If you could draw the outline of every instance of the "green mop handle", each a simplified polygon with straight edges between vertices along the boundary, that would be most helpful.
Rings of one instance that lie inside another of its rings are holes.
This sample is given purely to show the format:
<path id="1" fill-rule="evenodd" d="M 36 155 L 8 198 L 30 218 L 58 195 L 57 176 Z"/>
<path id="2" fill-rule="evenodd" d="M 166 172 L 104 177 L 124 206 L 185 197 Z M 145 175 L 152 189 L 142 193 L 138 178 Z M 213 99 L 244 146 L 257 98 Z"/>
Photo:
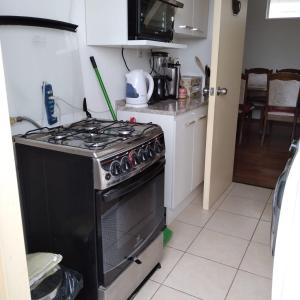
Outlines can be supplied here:
<path id="1" fill-rule="evenodd" d="M 99 71 L 95 60 L 93 56 L 91 56 L 90 59 L 92 65 L 99 83 L 100 86 L 104 96 L 109 109 L 113 120 L 116 121 L 117 119 L 117 117 L 114 110 L 109 97 L 102 79 Z"/>

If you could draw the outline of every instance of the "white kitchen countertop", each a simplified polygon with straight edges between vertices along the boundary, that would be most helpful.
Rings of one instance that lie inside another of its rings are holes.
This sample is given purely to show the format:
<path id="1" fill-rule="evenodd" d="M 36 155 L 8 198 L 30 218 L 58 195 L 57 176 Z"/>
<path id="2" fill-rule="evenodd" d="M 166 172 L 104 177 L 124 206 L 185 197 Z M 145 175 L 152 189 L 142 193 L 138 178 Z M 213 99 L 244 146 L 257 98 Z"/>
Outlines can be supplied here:
<path id="1" fill-rule="evenodd" d="M 175 99 L 164 100 L 144 108 L 126 107 L 126 103 L 125 100 L 120 100 L 116 102 L 116 111 L 121 111 L 134 112 L 145 113 L 176 116 L 195 110 L 203 106 L 207 106 L 209 104 L 201 98 L 189 99 L 183 101 L 181 100 L 173 100 Z"/>

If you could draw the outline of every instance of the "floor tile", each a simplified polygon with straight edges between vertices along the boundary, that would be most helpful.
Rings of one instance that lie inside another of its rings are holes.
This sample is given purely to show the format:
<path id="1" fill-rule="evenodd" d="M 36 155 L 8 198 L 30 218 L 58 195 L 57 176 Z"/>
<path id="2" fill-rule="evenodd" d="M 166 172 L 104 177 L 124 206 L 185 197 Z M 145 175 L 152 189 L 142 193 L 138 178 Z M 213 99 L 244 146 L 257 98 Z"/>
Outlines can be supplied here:
<path id="1" fill-rule="evenodd" d="M 202 228 L 187 224 L 180 222 L 175 220 L 169 227 L 173 231 L 173 235 L 169 243 L 168 242 L 168 246 L 184 251 L 189 247 L 192 242 L 201 230 Z"/>
<path id="2" fill-rule="evenodd" d="M 272 218 L 272 204 L 270 203 L 268 203 L 264 211 L 261 219 L 264 221 L 268 221 L 271 222 Z"/>
<path id="3" fill-rule="evenodd" d="M 228 295 L 226 300 L 271 300 L 272 281 L 269 279 L 263 278 L 243 271 L 239 271 L 236 277 Z"/>
<path id="4" fill-rule="evenodd" d="M 220 206 L 232 189 L 234 187 L 235 183 L 232 183 L 223 194 L 213 205 L 211 208 L 212 211 L 214 211 Z M 199 206 L 203 207 L 203 196 L 202 194 L 201 198 L 197 198 L 193 200 L 191 204 L 195 205 L 199 205 Z"/>
<path id="5" fill-rule="evenodd" d="M 177 220 L 191 225 L 203 227 L 207 222 L 212 215 L 214 211 L 212 209 L 210 210 L 203 210 L 201 205 L 196 205 L 190 204 L 177 218 Z"/>
<path id="6" fill-rule="evenodd" d="M 164 284 L 168 286 L 202 299 L 209 300 L 224 299 L 234 278 L 236 271 L 234 268 L 229 267 L 186 253 L 167 278 Z"/>
<path id="7" fill-rule="evenodd" d="M 271 193 L 271 190 L 269 189 L 253 186 L 244 184 L 240 184 L 236 183 L 229 195 L 234 196 L 240 196 L 240 197 L 252 199 L 257 200 L 261 200 L 267 202 Z"/>
<path id="8" fill-rule="evenodd" d="M 150 300 L 159 288 L 160 286 L 161 285 L 157 283 L 150 280 L 146 282 L 146 283 L 138 293 L 135 297 L 134 300 Z"/>
<path id="9" fill-rule="evenodd" d="M 243 239 L 250 240 L 255 230 L 258 220 L 230 213 L 223 211 L 217 210 L 206 226 L 207 229 L 209 229 Z"/>
<path id="10" fill-rule="evenodd" d="M 271 250 L 269 246 L 257 243 L 251 242 L 251 243 L 246 253 L 241 265 L 240 269 L 243 270 L 247 271 L 254 274 L 270 278 L 272 278 L 273 260 L 273 258 L 271 254 Z"/>
<path id="11" fill-rule="evenodd" d="M 173 289 L 165 286 L 161 286 L 152 299 L 153 300 L 197 300 L 199 299 L 179 291 Z"/>
<path id="12" fill-rule="evenodd" d="M 262 244 L 270 245 L 270 236 L 271 222 L 261 221 L 260 221 L 257 227 L 254 235 L 252 239 L 253 242 L 264 243 Z"/>
<path id="13" fill-rule="evenodd" d="M 178 250 L 173 248 L 168 247 L 164 247 L 163 257 L 161 261 L 161 269 L 159 269 L 155 272 L 151 278 L 151 280 L 161 283 L 165 280 L 167 276 L 171 271 L 182 256 L 183 256 L 184 252 Z"/>
<path id="14" fill-rule="evenodd" d="M 249 241 L 244 240 L 208 230 L 204 229 L 199 235 L 189 248 L 187 252 L 196 255 L 222 263 L 234 267 L 238 268 L 246 251 Z"/>
<path id="15" fill-rule="evenodd" d="M 242 215 L 259 219 L 261 216 L 263 212 L 265 205 L 265 201 L 253 199 L 244 198 L 230 195 L 226 199 L 218 209 L 222 210 Z"/>

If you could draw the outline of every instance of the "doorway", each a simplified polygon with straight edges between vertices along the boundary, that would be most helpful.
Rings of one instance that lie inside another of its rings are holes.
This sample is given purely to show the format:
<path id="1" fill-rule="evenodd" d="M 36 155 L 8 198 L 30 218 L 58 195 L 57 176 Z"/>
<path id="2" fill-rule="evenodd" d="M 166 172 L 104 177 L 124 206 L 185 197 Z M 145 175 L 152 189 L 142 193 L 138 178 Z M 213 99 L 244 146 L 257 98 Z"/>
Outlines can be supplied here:
<path id="1" fill-rule="evenodd" d="M 262 135 L 264 130 L 265 120 L 265 112 L 268 104 L 270 91 L 269 83 L 270 83 L 273 75 L 266 75 L 266 89 L 264 95 L 261 90 L 256 94 L 251 90 L 249 81 L 247 84 L 244 97 L 248 110 L 242 116 L 240 104 L 240 113 L 239 124 L 237 132 L 237 138 L 233 181 L 253 185 L 270 188 L 274 189 L 277 181 L 287 161 L 290 156 L 289 149 L 292 139 L 293 117 L 288 120 L 284 118 L 280 118 L 272 120 L 266 122 L 265 138 L 262 142 Z M 285 16 L 275 15 L 271 10 L 268 16 L 269 0 L 251 0 L 248 4 L 248 14 L 247 18 L 243 73 L 249 76 L 251 70 L 266 70 L 274 74 L 279 72 L 284 69 L 289 72 L 295 72 L 300 69 L 299 53 L 300 47 L 300 42 L 297 38 L 300 26 L 300 18 L 288 18 Z M 298 124 L 296 123 L 295 139 L 299 138 Z M 245 80 L 249 80 L 248 76 Z"/>

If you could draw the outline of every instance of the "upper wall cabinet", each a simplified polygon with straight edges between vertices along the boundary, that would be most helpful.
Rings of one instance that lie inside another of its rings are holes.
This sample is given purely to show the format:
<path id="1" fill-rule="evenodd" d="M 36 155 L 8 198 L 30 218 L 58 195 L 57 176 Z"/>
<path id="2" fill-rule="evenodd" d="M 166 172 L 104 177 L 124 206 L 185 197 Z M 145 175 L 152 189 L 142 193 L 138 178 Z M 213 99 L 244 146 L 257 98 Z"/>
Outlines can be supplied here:
<path id="1" fill-rule="evenodd" d="M 88 45 L 114 47 L 139 48 L 186 48 L 186 45 L 171 43 L 167 42 L 153 41 L 148 38 L 142 39 L 129 39 L 129 20 L 128 11 L 129 9 L 128 4 L 134 3 L 133 0 L 111 0 L 107 1 L 99 0 L 85 0 L 86 14 L 86 37 Z M 154 30 L 152 27 L 156 28 L 166 23 L 159 22 L 160 18 L 164 18 L 164 14 L 160 14 L 159 6 L 153 4 L 149 12 L 149 16 L 145 19 L 142 12 L 137 15 L 141 15 L 150 28 L 150 31 L 159 32 L 159 30 Z M 166 5 L 164 1 L 158 1 L 158 4 Z M 142 7 L 133 8 L 133 12 Z"/>
<path id="2" fill-rule="evenodd" d="M 206 38 L 207 36 L 208 23 L 209 5 L 209 0 L 180 0 L 184 5 L 184 9 L 177 9 L 175 20 L 175 36 L 179 38 Z"/>

